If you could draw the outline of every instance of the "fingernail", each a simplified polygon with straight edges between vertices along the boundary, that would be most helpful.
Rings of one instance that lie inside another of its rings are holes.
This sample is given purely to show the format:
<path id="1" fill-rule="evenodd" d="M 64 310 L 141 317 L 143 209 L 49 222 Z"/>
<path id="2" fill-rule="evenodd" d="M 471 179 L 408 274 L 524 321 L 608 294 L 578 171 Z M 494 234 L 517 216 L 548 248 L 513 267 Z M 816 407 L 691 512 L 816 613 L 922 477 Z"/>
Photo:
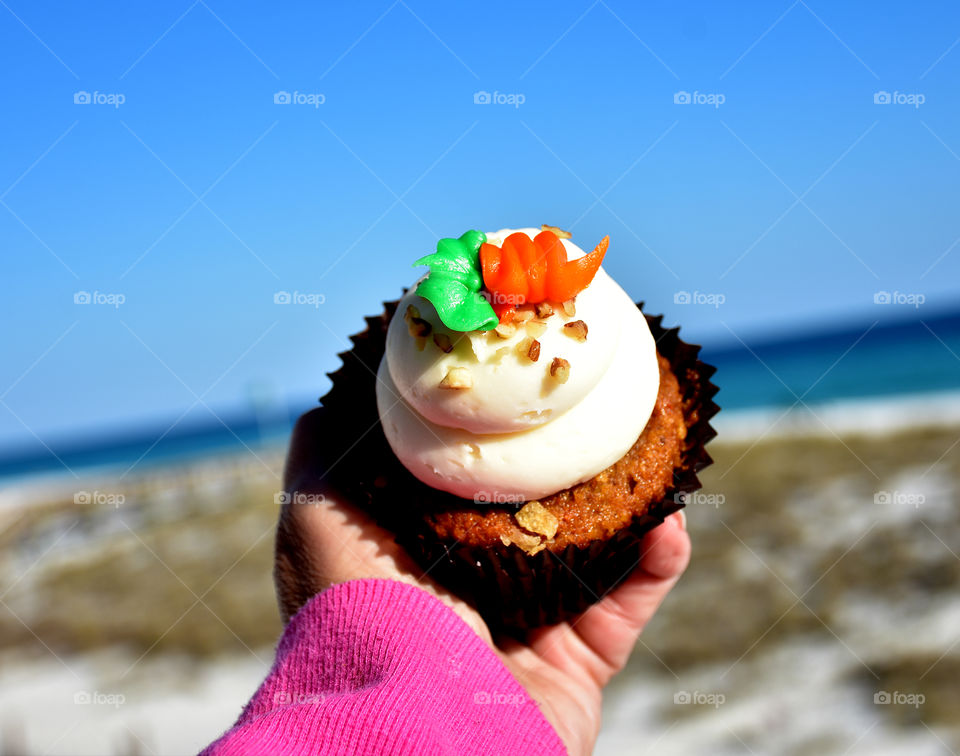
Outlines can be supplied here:
<path id="1" fill-rule="evenodd" d="M 682 510 L 678 510 L 676 514 L 678 515 L 680 525 L 683 530 L 687 530 L 687 522 L 685 512 Z"/>

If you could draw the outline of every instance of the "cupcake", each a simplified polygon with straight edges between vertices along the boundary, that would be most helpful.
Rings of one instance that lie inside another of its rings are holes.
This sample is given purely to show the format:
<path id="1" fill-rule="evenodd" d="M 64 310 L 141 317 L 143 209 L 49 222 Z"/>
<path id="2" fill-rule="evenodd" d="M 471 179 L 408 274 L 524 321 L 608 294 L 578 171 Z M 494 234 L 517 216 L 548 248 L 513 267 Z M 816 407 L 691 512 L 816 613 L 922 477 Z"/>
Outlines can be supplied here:
<path id="1" fill-rule="evenodd" d="M 697 359 L 699 347 L 686 344 L 637 305 L 601 267 L 610 242 L 605 238 L 588 254 L 562 230 L 547 227 L 468 232 L 439 242 L 435 252 L 416 261 L 426 274 L 379 318 L 368 318 L 368 330 L 356 336 L 322 403 L 327 414 L 329 458 L 341 460 L 329 470 L 340 488 L 392 532 L 429 575 L 475 605 L 493 630 L 516 632 L 565 619 L 584 610 L 622 582 L 639 561 L 641 536 L 683 505 L 683 494 L 700 487 L 695 473 L 711 462 L 703 446 L 715 434 L 708 421 L 717 411 L 711 368 Z"/>

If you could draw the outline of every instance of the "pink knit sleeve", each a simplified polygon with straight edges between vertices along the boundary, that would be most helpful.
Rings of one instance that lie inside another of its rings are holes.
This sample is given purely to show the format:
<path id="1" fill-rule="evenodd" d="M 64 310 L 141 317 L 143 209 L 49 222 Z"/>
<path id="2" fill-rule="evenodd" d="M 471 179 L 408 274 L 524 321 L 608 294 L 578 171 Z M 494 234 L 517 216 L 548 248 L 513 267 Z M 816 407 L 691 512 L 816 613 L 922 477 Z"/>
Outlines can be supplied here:
<path id="1" fill-rule="evenodd" d="M 566 754 L 561 740 L 530 697 L 495 654 L 451 609 L 421 588 L 397 581 L 366 579 L 335 585 L 309 601 L 288 625 L 280 641 L 272 669 L 232 729 L 205 750 L 203 754 L 493 754 Z"/>

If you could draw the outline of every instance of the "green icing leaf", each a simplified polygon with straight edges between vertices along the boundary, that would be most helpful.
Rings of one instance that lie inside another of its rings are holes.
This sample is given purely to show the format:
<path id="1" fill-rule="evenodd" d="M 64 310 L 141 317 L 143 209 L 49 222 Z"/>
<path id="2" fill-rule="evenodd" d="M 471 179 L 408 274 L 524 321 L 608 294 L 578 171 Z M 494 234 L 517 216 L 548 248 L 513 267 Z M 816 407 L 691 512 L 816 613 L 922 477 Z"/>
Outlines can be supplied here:
<path id="1" fill-rule="evenodd" d="M 484 233 L 471 229 L 457 239 L 445 238 L 438 242 L 437 251 L 416 261 L 413 266 L 429 265 L 430 269 L 428 276 L 417 288 L 416 293 L 432 303 L 444 325 L 454 331 L 489 330 L 495 328 L 499 321 L 489 302 L 479 293 L 483 285 L 479 261 L 479 248 L 487 240 Z"/>

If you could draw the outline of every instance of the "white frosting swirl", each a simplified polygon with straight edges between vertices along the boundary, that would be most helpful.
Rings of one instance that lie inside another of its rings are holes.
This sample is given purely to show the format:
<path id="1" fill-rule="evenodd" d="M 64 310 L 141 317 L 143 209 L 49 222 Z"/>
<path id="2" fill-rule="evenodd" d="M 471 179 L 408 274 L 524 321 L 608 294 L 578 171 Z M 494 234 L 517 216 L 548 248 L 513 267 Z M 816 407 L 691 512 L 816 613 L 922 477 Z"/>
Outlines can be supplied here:
<path id="1" fill-rule="evenodd" d="M 386 351 L 378 372 L 377 403 L 386 437 L 403 465 L 424 483 L 464 498 L 493 502 L 522 501 L 544 497 L 591 478 L 617 460 L 633 445 L 649 418 L 660 386 L 655 346 L 646 321 L 628 295 L 601 269 L 588 287 L 577 296 L 574 319 L 559 313 L 546 318 L 546 330 L 536 338 L 542 346 L 536 363 L 517 354 L 516 345 L 528 334 L 523 327 L 506 341 L 492 332 L 457 333 L 445 328 L 430 303 L 414 293 L 415 287 L 403 298 L 388 328 Z M 421 351 L 403 316 L 412 304 L 437 333 L 448 335 L 455 348 L 446 354 L 429 339 Z M 454 366 L 466 369 L 472 378 L 473 388 L 457 390 L 439 388 L 440 382 Z M 570 363 L 569 380 L 561 385 L 548 375 L 552 358 L 561 357 Z M 563 323 L 581 319 L 589 326 L 587 341 L 578 341 L 564 332 Z M 568 240 L 562 240 L 571 260 L 585 253 Z M 500 244 L 513 229 L 487 234 L 489 242 Z M 518 230 L 533 238 L 539 229 Z"/>

